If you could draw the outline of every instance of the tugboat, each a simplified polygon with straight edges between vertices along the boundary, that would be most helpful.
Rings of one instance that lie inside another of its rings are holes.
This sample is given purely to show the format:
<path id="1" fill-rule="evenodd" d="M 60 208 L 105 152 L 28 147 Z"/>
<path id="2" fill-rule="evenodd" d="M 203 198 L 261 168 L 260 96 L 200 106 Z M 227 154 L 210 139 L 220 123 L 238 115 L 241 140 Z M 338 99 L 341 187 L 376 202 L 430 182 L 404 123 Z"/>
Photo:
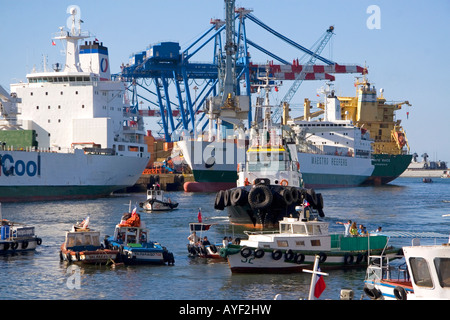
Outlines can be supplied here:
<path id="1" fill-rule="evenodd" d="M 60 260 L 69 262 L 85 264 L 106 264 L 109 262 L 116 260 L 119 252 L 118 250 L 105 249 L 100 241 L 100 232 L 92 230 L 88 227 L 90 219 L 89 216 L 80 223 L 73 225 L 71 230 L 66 233 L 65 240 L 60 249 Z"/>
<path id="2" fill-rule="evenodd" d="M 232 273 L 285 273 L 302 272 L 303 269 L 312 267 L 317 254 L 320 258 L 320 265 L 322 269 L 341 269 L 365 267 L 369 250 L 375 254 L 385 253 L 389 257 L 394 256 L 399 250 L 391 247 L 387 248 L 388 237 L 383 235 L 351 236 L 345 236 L 341 233 L 330 234 L 328 230 L 329 224 L 321 220 L 310 210 L 309 206 L 298 206 L 300 218 L 285 217 L 279 224 L 279 231 L 271 231 L 245 232 L 248 236 L 248 240 L 241 240 L 239 245 L 230 245 L 220 252 L 222 256 L 227 258 Z"/>
<path id="3" fill-rule="evenodd" d="M 105 237 L 105 246 L 111 249 L 119 250 L 119 255 L 118 260 L 128 265 L 141 264 L 158 264 L 162 265 L 166 263 L 169 265 L 174 265 L 174 255 L 159 243 L 148 240 L 149 234 L 149 229 L 145 227 L 145 223 L 141 220 L 139 215 L 134 207 L 133 212 L 124 214 L 119 224 L 116 225 L 114 235 L 110 237 L 108 236 Z"/>
<path id="4" fill-rule="evenodd" d="M 20 223 L 7 220 L 2 218 L 1 207 L 0 203 L 0 219 L 1 223 L 0 234 L 0 254 L 5 254 L 35 250 L 37 246 L 42 244 L 42 239 L 36 236 L 35 233 L 34 227 Z"/>
<path id="5" fill-rule="evenodd" d="M 286 126 L 278 127 L 271 123 L 271 107 L 269 101 L 269 94 L 273 86 L 268 76 L 264 77 L 265 84 L 261 86 L 265 91 L 265 98 L 263 103 L 256 107 L 256 117 L 260 116 L 250 130 L 249 147 L 246 153 L 245 163 L 238 163 L 237 168 L 238 176 L 236 188 L 220 191 L 216 194 L 215 209 L 223 211 L 226 206 L 231 223 L 251 226 L 276 227 L 279 220 L 290 216 L 299 217 L 295 208 L 305 200 L 323 216 L 323 197 L 312 189 L 303 189 L 302 177 L 300 170 L 293 130 Z"/>
<path id="6" fill-rule="evenodd" d="M 147 211 L 153 212 L 158 211 L 170 211 L 178 207 L 178 203 L 171 200 L 171 199 L 164 196 L 164 192 L 159 186 L 159 184 L 154 184 L 153 187 L 147 190 L 147 200 L 144 202 L 139 204 L 140 207 Z"/>

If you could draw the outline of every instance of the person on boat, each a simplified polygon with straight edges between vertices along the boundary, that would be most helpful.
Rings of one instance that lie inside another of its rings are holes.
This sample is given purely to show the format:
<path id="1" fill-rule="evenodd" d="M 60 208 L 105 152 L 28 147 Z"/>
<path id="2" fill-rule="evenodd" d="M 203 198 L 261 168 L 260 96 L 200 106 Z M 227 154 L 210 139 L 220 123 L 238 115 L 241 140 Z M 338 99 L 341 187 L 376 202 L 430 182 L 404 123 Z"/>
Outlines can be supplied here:
<path id="1" fill-rule="evenodd" d="M 356 222 L 353 222 L 350 227 L 350 230 L 349 231 L 351 236 L 358 236 L 358 231 L 357 227 Z"/>
<path id="2" fill-rule="evenodd" d="M 225 236 L 222 242 L 223 247 L 226 248 L 228 246 L 229 242 L 227 237 Z"/>
<path id="3" fill-rule="evenodd" d="M 339 224 L 344 225 L 345 230 L 344 232 L 344 236 L 347 237 L 351 234 L 349 234 L 350 227 L 352 223 L 351 219 L 350 221 L 349 219 L 347 223 L 341 222 L 336 222 L 336 224 Z"/>
<path id="4" fill-rule="evenodd" d="M 366 228 L 361 224 L 360 223 L 358 230 L 358 235 L 361 236 L 365 236 L 367 235 Z"/>
<path id="5" fill-rule="evenodd" d="M 205 236 L 203 240 L 202 245 L 207 246 L 205 245 L 210 245 L 210 243 L 206 236 Z"/>
<path id="6" fill-rule="evenodd" d="M 200 241 L 200 237 L 197 236 L 195 231 L 190 235 L 189 235 L 187 239 L 189 240 L 191 245 L 196 245 Z"/>

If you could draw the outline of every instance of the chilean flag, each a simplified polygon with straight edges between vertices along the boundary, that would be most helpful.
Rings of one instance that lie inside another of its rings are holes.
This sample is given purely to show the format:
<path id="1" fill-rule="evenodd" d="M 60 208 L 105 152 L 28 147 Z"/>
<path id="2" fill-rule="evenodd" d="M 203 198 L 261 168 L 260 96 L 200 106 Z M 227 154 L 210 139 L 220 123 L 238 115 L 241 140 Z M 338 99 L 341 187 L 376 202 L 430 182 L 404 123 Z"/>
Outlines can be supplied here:
<path id="1" fill-rule="evenodd" d="M 311 205 L 307 202 L 306 198 L 303 203 L 304 208 L 305 207 L 309 207 L 307 206 Z"/>
<path id="2" fill-rule="evenodd" d="M 314 292 L 314 296 L 315 298 L 319 298 L 323 291 L 325 290 L 326 286 L 325 282 L 322 275 L 318 274 L 316 280 Z M 320 266 L 317 271 L 321 272 L 320 271 Z"/>

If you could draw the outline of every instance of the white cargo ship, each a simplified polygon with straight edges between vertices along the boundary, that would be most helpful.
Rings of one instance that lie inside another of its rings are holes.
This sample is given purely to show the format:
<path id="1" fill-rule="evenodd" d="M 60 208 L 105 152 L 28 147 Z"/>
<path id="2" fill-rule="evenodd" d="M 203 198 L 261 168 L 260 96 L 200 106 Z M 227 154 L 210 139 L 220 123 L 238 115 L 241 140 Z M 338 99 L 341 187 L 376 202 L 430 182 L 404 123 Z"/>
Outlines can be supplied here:
<path id="1" fill-rule="evenodd" d="M 11 84 L 9 94 L 0 86 L 1 119 L 0 123 L 0 201 L 26 201 L 99 197 L 108 195 L 112 192 L 135 184 L 145 168 L 150 157 L 144 139 L 143 120 L 125 104 L 125 87 L 123 82 L 111 80 L 108 49 L 96 39 L 79 45 L 79 41 L 90 37 L 89 33 L 81 31 L 81 20 L 77 20 L 76 6 L 70 10 L 72 22 L 71 30 L 67 31 L 62 26 L 53 39 L 62 41 L 66 51 L 65 65 L 54 64 L 53 71 L 33 72 L 27 75 L 27 81 Z"/>

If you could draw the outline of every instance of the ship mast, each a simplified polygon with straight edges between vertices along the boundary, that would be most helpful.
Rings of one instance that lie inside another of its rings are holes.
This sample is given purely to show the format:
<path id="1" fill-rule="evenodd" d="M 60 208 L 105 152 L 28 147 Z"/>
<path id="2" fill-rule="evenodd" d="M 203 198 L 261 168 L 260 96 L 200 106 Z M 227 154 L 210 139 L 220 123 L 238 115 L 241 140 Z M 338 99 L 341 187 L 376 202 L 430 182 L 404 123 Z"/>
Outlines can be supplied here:
<path id="1" fill-rule="evenodd" d="M 81 27 L 82 19 L 76 19 L 78 13 L 77 8 L 74 6 L 70 7 L 69 11 L 72 17 L 71 18 L 72 22 L 70 32 L 64 30 L 64 27 L 59 27 L 60 31 L 56 33 L 53 39 L 58 40 L 66 40 L 66 60 L 65 65 L 64 72 L 82 72 L 80 65 L 79 59 L 78 40 L 85 39 L 90 37 L 89 32 L 82 32 Z"/>

